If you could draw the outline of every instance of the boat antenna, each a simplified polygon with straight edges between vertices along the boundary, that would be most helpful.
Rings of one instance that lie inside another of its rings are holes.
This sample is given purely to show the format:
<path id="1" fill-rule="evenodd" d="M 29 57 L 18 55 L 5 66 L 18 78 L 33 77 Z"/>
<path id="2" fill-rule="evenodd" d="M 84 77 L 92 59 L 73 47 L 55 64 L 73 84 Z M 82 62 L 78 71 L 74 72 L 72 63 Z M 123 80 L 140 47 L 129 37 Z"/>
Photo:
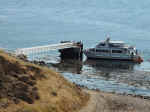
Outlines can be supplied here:
<path id="1" fill-rule="evenodd" d="M 109 35 L 105 36 L 107 37 L 106 41 L 108 44 L 110 40 L 110 36 Z"/>

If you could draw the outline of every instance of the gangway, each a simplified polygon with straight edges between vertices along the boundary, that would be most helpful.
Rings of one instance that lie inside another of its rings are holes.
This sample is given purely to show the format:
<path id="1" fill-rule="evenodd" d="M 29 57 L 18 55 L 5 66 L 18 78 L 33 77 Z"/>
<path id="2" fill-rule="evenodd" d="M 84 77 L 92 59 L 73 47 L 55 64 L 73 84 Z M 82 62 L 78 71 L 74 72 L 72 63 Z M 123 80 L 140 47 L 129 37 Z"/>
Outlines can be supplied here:
<path id="1" fill-rule="evenodd" d="M 16 50 L 15 49 L 15 54 L 18 55 L 22 54 L 27 55 L 38 53 L 45 52 L 47 52 L 51 50 L 59 50 L 69 48 L 78 48 L 81 46 L 78 46 L 78 44 L 74 42 L 67 42 L 65 43 L 53 44 L 51 45 L 39 46 L 27 48 L 20 48 Z"/>

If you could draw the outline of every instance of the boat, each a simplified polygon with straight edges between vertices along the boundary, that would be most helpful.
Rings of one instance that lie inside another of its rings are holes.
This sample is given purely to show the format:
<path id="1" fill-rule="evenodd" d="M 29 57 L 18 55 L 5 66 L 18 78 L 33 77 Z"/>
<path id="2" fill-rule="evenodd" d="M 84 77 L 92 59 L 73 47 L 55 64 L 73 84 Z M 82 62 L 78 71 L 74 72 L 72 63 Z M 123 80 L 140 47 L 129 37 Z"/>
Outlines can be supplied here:
<path id="1" fill-rule="evenodd" d="M 140 63 L 144 61 L 143 60 L 141 56 L 139 54 L 137 49 L 136 48 L 136 47 L 128 45 L 125 42 L 121 41 L 113 41 L 109 39 L 111 38 L 108 38 L 104 41 L 100 42 L 93 48 L 86 49 L 83 51 L 86 56 L 88 57 L 86 58 L 93 59 L 104 59 L 119 60 L 124 60 L 136 62 Z"/>

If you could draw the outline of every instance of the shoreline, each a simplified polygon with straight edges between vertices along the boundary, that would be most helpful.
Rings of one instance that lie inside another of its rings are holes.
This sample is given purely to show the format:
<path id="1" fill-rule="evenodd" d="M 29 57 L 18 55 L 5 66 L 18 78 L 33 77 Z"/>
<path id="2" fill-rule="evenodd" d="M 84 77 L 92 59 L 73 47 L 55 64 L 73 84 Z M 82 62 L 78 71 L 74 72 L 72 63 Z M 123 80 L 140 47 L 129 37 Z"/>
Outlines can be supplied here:
<path id="1" fill-rule="evenodd" d="M 90 89 L 87 87 L 80 85 L 75 84 L 77 83 L 72 83 L 83 89 L 84 90 L 92 91 L 97 92 L 107 93 L 112 94 L 124 96 L 128 96 L 136 98 L 144 99 L 145 100 L 149 100 L 150 102 L 150 96 L 145 96 L 133 94 L 123 93 L 116 93 L 115 91 L 113 92 L 108 92 L 97 89 Z"/>
<path id="2" fill-rule="evenodd" d="M 79 112 L 149 112 L 150 108 L 150 101 L 149 99 L 145 99 L 138 97 L 134 96 L 130 96 L 129 94 L 129 96 L 113 93 L 109 93 L 95 90 L 91 90 L 83 88 L 82 88 L 84 92 L 88 93 L 90 96 L 90 97 L 89 101 L 88 101 L 86 106 L 82 108 Z"/>

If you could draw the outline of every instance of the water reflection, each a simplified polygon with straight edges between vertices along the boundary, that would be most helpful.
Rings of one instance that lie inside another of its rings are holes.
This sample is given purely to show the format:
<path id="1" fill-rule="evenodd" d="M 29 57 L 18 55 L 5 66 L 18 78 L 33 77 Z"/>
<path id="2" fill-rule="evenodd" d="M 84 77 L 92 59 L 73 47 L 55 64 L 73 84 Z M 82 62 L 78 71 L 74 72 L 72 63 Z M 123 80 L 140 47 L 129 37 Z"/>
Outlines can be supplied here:
<path id="1" fill-rule="evenodd" d="M 91 67 L 97 71 L 109 72 L 107 71 L 111 72 L 116 71 L 120 71 L 124 70 L 133 71 L 134 70 L 134 66 L 137 64 L 130 61 L 122 61 L 108 60 L 93 60 L 87 59 L 84 63 L 84 65 L 86 65 L 90 67 Z"/>
<path id="2" fill-rule="evenodd" d="M 67 60 L 62 60 L 58 63 L 53 64 L 55 63 L 52 64 L 52 63 L 48 65 L 56 69 L 60 72 L 66 72 L 78 74 L 81 74 L 82 70 L 83 64 L 81 60 L 77 60 L 65 59 Z"/>
<path id="3" fill-rule="evenodd" d="M 99 74 L 103 75 L 108 78 L 110 73 L 115 72 L 125 72 L 134 71 L 134 66 L 137 64 L 127 61 L 121 61 L 105 60 L 89 60 L 89 59 L 84 61 L 84 62 L 80 60 L 76 60 L 66 59 L 65 60 L 61 60 L 57 63 L 52 63 L 48 65 L 56 69 L 60 72 L 66 72 L 78 74 L 82 74 L 86 73 L 90 74 L 94 74 L 98 75 Z"/>
<path id="4" fill-rule="evenodd" d="M 88 70 L 84 69 L 86 70 L 83 70 L 83 72 L 87 71 L 87 73 L 89 73 L 95 76 L 101 77 L 104 80 L 112 80 L 119 81 L 123 79 L 123 81 L 126 77 L 130 77 L 130 75 L 133 71 L 134 73 L 134 68 L 136 64 L 137 63 L 134 63 L 130 61 L 126 61 L 110 60 L 91 60 L 89 59 L 85 61 L 84 64 L 85 67 L 83 68 L 88 68 Z"/>

